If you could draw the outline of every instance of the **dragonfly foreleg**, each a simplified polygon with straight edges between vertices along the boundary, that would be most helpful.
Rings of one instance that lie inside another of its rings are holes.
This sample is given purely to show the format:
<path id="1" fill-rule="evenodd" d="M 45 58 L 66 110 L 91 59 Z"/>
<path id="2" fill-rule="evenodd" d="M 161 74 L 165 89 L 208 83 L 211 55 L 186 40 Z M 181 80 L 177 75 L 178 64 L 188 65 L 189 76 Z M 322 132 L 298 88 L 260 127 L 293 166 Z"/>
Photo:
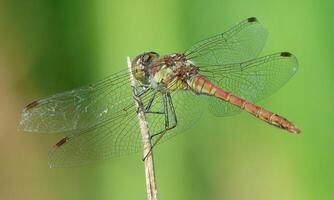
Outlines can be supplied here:
<path id="1" fill-rule="evenodd" d="M 144 88 L 140 91 L 139 92 L 136 88 L 135 92 L 135 95 L 138 97 L 140 97 L 151 89 L 152 88 L 142 85 L 141 85 L 137 87 L 141 87 Z"/>
<path id="2" fill-rule="evenodd" d="M 136 97 L 140 97 L 146 93 L 152 88 L 148 87 L 147 87 L 143 85 L 141 85 L 137 86 L 143 88 L 140 92 L 136 87 L 135 90 L 135 95 L 134 99 L 136 99 Z M 139 111 L 139 107 L 138 107 L 136 112 L 138 113 Z M 146 112 L 146 109 L 143 111 Z M 155 93 L 154 94 L 155 96 Z"/>

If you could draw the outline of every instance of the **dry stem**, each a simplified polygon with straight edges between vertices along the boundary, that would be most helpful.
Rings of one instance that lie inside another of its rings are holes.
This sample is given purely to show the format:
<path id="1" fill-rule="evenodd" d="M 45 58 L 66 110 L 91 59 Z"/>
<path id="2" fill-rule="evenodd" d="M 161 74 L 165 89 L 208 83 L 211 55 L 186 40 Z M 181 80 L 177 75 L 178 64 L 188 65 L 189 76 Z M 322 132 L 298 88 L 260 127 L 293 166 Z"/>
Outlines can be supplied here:
<path id="1" fill-rule="evenodd" d="M 150 151 L 152 146 L 149 133 L 148 124 L 146 120 L 142 102 L 140 97 L 136 96 L 137 91 L 135 78 L 133 76 L 131 68 L 131 61 L 129 57 L 127 57 L 128 66 L 129 70 L 131 85 L 133 93 L 133 96 L 135 100 L 135 104 L 137 111 L 138 121 L 139 119 L 140 130 L 142 137 L 143 145 L 144 157 L 147 155 L 146 159 L 144 161 L 145 167 L 146 183 L 146 187 L 148 196 L 148 200 L 158 200 L 157 186 L 156 181 L 154 166 L 153 153 L 153 151 Z"/>

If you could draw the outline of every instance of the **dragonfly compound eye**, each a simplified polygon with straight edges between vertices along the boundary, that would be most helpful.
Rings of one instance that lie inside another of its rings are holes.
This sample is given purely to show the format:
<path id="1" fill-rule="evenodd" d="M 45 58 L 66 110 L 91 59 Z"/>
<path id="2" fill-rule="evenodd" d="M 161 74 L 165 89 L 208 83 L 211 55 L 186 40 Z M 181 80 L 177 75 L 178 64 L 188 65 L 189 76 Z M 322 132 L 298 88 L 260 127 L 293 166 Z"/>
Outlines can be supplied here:
<path id="1" fill-rule="evenodd" d="M 151 66 L 152 62 L 159 58 L 159 54 L 158 54 L 154 52 L 148 52 L 138 55 L 132 62 L 132 72 L 135 78 L 138 80 L 142 82 L 146 82 L 148 81 L 144 79 L 147 79 L 149 76 L 149 74 L 148 74 L 150 70 L 149 69 Z"/>
<path id="2" fill-rule="evenodd" d="M 151 56 L 148 54 L 144 54 L 142 58 L 142 63 L 145 64 L 149 64 L 151 60 Z"/>
<path id="3" fill-rule="evenodd" d="M 141 59 L 142 64 L 146 66 L 150 65 L 155 59 L 159 58 L 159 54 L 155 52 L 149 52 L 142 54 Z"/>

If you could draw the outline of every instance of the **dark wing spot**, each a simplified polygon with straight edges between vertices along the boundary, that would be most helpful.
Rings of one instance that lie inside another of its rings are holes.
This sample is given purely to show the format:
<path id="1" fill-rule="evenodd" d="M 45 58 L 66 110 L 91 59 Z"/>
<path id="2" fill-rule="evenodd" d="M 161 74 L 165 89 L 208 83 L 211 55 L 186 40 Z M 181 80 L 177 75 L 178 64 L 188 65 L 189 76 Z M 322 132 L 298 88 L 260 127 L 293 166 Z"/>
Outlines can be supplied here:
<path id="1" fill-rule="evenodd" d="M 247 19 L 249 23 L 250 22 L 256 22 L 257 20 L 257 18 L 255 17 L 251 17 Z"/>
<path id="2" fill-rule="evenodd" d="M 35 107 L 39 104 L 38 101 L 34 101 L 25 106 L 25 109 L 28 110 L 29 110 Z"/>
<path id="3" fill-rule="evenodd" d="M 293 55 L 291 53 L 287 52 L 281 52 L 281 54 L 280 55 L 284 57 L 291 57 Z"/>
<path id="4" fill-rule="evenodd" d="M 69 138 L 67 137 L 66 137 L 62 139 L 53 146 L 56 148 L 57 148 L 63 145 L 67 142 Z"/>

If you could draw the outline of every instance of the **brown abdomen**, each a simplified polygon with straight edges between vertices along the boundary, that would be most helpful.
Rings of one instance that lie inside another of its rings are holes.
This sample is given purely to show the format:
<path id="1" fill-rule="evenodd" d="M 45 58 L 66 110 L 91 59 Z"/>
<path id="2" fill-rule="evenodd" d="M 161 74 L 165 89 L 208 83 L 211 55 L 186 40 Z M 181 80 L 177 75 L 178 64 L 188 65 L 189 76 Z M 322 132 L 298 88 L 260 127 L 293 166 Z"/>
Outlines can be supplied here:
<path id="1" fill-rule="evenodd" d="M 243 109 L 260 119 L 269 123 L 270 124 L 282 129 L 284 129 L 292 133 L 300 133 L 300 129 L 295 126 L 292 122 L 281 116 L 263 108 L 240 97 L 236 96 L 229 92 L 222 89 L 215 85 L 204 77 L 202 76 L 195 76 L 191 81 L 190 86 L 194 92 L 201 94 L 205 94 L 219 98 Z"/>

